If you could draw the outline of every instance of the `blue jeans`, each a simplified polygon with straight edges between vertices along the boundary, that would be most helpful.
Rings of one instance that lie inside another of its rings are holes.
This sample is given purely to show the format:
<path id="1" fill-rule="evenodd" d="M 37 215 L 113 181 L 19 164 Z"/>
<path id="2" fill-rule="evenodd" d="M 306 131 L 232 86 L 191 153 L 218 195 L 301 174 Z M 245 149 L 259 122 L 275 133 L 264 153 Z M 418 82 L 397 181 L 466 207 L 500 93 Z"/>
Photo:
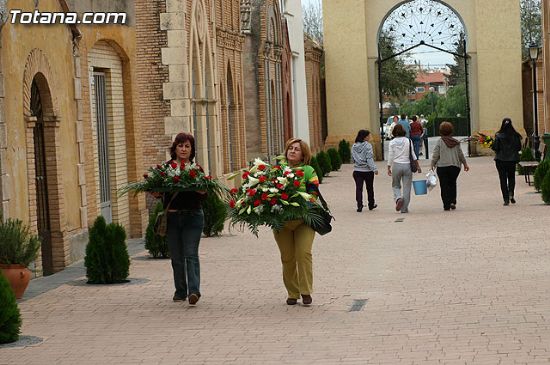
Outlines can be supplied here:
<path id="1" fill-rule="evenodd" d="M 411 136 L 411 139 L 413 143 L 413 149 L 416 156 L 418 158 L 420 151 L 422 143 L 422 141 L 421 136 Z"/>
<path id="2" fill-rule="evenodd" d="M 200 294 L 200 267 L 198 251 L 204 223 L 204 215 L 202 209 L 197 209 L 193 210 L 183 210 L 168 213 L 167 240 L 170 252 L 174 278 L 175 294 L 180 297 L 184 298 L 193 293 Z"/>

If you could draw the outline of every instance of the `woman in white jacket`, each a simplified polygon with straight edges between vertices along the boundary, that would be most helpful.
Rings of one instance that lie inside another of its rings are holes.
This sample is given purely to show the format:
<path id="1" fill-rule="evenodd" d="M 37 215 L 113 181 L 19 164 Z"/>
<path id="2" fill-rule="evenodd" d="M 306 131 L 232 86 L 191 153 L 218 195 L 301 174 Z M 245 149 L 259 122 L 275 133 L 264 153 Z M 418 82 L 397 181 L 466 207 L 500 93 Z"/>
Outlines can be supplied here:
<path id="1" fill-rule="evenodd" d="M 421 172 L 417 157 L 412 149 L 410 138 L 405 137 L 406 133 L 403 127 L 399 124 L 394 127 L 393 132 L 394 138 L 389 145 L 389 153 L 387 165 L 387 174 L 392 177 L 392 186 L 394 197 L 396 211 L 403 213 L 408 213 L 408 208 L 410 200 L 410 196 L 412 181 L 412 171 L 410 165 L 410 155 L 417 165 L 417 172 Z"/>

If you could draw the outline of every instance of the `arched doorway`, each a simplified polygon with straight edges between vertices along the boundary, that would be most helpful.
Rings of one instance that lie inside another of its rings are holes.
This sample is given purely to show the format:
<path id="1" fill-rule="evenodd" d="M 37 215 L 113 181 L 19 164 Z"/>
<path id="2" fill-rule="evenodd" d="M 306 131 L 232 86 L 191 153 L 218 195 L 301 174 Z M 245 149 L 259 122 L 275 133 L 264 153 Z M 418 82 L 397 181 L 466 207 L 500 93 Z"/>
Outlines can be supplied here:
<path id="1" fill-rule="evenodd" d="M 390 93 L 387 89 L 392 80 L 383 80 L 384 63 L 395 62 L 396 58 L 406 55 L 420 48 L 425 48 L 452 55 L 456 58 L 455 72 L 463 77 L 465 97 L 464 116 L 457 114 L 454 122 L 457 129 L 462 130 L 467 136 L 471 136 L 471 125 L 469 87 L 469 80 L 466 27 L 458 14 L 451 8 L 440 1 L 432 0 L 412 0 L 397 5 L 388 13 L 382 22 L 378 34 L 378 56 L 377 60 L 378 80 L 378 104 L 380 119 L 380 135 L 384 136 L 384 126 L 387 122 L 384 113 L 384 106 Z M 435 89 L 431 87 L 427 97 L 432 97 L 432 105 Z M 381 138 L 381 145 L 382 158 L 384 158 L 384 142 L 385 138 Z M 418 92 L 426 93 L 427 91 L 416 88 Z M 470 144 L 468 144 L 468 154 L 471 155 Z M 441 122 L 433 119 L 432 123 L 436 124 Z M 391 65 L 393 70 L 396 65 Z M 434 130 L 438 129 L 434 124 Z M 447 84 L 444 88 L 446 93 Z"/>
<path id="2" fill-rule="evenodd" d="M 31 117 L 34 121 L 34 125 L 32 131 L 34 146 L 34 157 L 35 179 L 37 229 L 41 242 L 41 252 L 43 275 L 49 275 L 54 273 L 51 227 L 48 184 L 48 169 L 46 157 L 46 145 L 44 115 L 44 107 L 39 86 L 40 82 L 43 87 L 47 87 L 46 81 L 41 74 L 37 74 L 32 81 L 30 105 Z"/>

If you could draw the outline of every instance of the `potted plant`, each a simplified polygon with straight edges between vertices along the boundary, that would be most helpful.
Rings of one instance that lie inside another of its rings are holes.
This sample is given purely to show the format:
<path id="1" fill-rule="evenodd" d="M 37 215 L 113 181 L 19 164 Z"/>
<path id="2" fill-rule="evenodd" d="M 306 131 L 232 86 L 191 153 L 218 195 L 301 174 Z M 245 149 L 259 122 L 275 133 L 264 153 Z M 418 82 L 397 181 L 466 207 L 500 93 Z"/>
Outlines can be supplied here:
<path id="1" fill-rule="evenodd" d="M 10 219 L 4 220 L 0 215 L 0 268 L 10 283 L 17 299 L 21 298 L 31 278 L 31 272 L 27 268 L 30 263 L 36 260 L 41 243 L 39 237 L 30 233 L 30 229 L 19 219 Z"/>

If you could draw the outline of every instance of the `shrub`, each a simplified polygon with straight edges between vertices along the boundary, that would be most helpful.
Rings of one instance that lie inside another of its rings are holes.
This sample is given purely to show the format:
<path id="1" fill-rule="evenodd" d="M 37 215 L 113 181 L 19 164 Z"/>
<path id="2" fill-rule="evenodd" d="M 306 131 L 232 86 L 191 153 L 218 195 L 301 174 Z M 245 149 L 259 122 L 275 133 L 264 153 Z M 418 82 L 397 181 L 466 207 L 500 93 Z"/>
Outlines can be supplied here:
<path id="1" fill-rule="evenodd" d="M 535 159 L 533 154 L 531 148 L 526 146 L 526 147 L 523 148 L 520 154 L 520 161 L 534 161 Z M 518 163 L 517 168 L 517 170 L 520 175 L 524 174 L 523 169 Z"/>
<path id="2" fill-rule="evenodd" d="M 542 199 L 546 204 L 550 204 L 550 172 L 547 172 L 541 184 Z"/>
<path id="3" fill-rule="evenodd" d="M 351 147 L 349 142 L 344 139 L 339 142 L 338 152 L 343 163 L 350 163 L 351 161 Z"/>
<path id="4" fill-rule="evenodd" d="M 156 234 L 155 235 L 154 226 L 157 216 L 159 212 L 163 211 L 163 204 L 159 201 L 154 207 L 152 211 L 149 216 L 149 223 L 146 230 L 145 243 L 145 247 L 153 258 L 169 258 L 169 251 L 167 242 L 166 237 L 162 237 Z"/>
<path id="5" fill-rule="evenodd" d="M 89 241 L 86 249 L 85 264 L 87 271 L 88 283 L 99 284 L 105 284 L 125 282 L 129 274 L 129 269 L 130 261 L 125 241 L 126 239 L 126 234 L 124 229 L 121 225 L 113 223 L 107 225 L 103 217 L 99 215 L 89 232 Z"/>
<path id="6" fill-rule="evenodd" d="M 324 176 L 328 175 L 332 170 L 332 164 L 330 158 L 326 152 L 322 151 L 321 151 L 316 156 Z"/>
<path id="7" fill-rule="evenodd" d="M 314 169 L 318 177 L 319 182 L 321 185 L 323 178 L 323 172 L 316 157 L 314 155 L 311 159 L 310 164 Z"/>
<path id="8" fill-rule="evenodd" d="M 543 179 L 550 169 L 550 160 L 542 160 L 536 169 L 534 175 L 534 185 L 536 190 L 540 192 Z"/>
<path id="9" fill-rule="evenodd" d="M 338 152 L 335 148 L 330 148 L 327 152 L 331 160 L 332 167 L 332 171 L 336 171 L 339 170 L 342 164 L 342 160 Z"/>
<path id="10" fill-rule="evenodd" d="M 0 270 L 0 343 L 8 343 L 17 341 L 19 338 L 21 323 L 21 318 L 14 293 L 8 281 Z"/>
<path id="11" fill-rule="evenodd" d="M 22 221 L 18 219 L 13 219 L 9 218 L 4 221 L 0 213 L 0 264 L 19 264 L 26 267 L 36 259 L 41 244 L 39 239 L 36 235 L 32 235 L 28 226 L 24 225 Z"/>
<path id="12" fill-rule="evenodd" d="M 220 199 L 220 197 L 216 194 L 212 193 L 207 195 L 207 199 L 203 202 L 204 220 L 204 224 L 203 233 L 207 236 L 205 237 L 218 236 L 222 232 L 224 228 L 224 224 L 228 214 L 228 205 Z"/>

